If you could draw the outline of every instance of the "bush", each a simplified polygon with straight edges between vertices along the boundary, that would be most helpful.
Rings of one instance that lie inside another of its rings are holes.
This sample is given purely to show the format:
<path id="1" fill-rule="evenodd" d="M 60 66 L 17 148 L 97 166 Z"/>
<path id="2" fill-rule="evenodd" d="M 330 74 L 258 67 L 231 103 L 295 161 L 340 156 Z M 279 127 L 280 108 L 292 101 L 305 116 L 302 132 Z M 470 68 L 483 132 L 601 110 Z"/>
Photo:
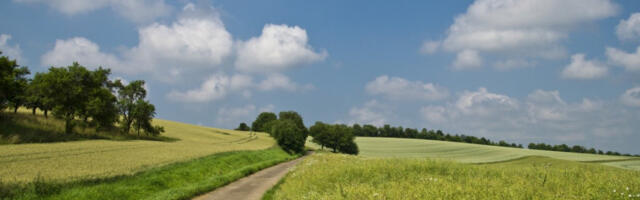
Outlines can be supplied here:
<path id="1" fill-rule="evenodd" d="M 304 134 L 304 131 L 297 126 L 296 123 L 290 120 L 278 120 L 273 122 L 270 132 L 271 136 L 275 138 L 279 146 L 289 153 L 301 153 L 304 151 L 304 147 L 306 140 L 306 134 Z"/>

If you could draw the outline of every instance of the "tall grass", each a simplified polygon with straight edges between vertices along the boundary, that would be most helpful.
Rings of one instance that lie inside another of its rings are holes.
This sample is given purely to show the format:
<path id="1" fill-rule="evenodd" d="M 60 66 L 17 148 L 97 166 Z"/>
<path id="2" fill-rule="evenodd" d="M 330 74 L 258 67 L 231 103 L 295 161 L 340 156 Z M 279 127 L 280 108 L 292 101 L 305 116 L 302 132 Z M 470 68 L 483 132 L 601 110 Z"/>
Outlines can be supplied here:
<path id="1" fill-rule="evenodd" d="M 279 148 L 273 148 L 265 150 L 229 152 L 221 153 L 185 162 L 173 164 L 128 176 L 121 176 L 98 180 L 63 183 L 50 182 L 41 179 L 25 184 L 5 184 L 0 187 L 2 197 L 20 199 L 185 199 L 214 189 L 259 170 L 296 157 L 288 154 Z"/>
<path id="2" fill-rule="evenodd" d="M 610 167 L 592 163 L 584 163 L 554 159 L 545 157 L 528 157 L 512 161 L 493 164 L 469 164 L 440 160 L 409 158 L 366 158 L 334 154 L 318 153 L 307 158 L 290 174 L 273 194 L 273 199 L 628 199 L 630 194 L 635 198 L 640 198 L 640 172 Z"/>

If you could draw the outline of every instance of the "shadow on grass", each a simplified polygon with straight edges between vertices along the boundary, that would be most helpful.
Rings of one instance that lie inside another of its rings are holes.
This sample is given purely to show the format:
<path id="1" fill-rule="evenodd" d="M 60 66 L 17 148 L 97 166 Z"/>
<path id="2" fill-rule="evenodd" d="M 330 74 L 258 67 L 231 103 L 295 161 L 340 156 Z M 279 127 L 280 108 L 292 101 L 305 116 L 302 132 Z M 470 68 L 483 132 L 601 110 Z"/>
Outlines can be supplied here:
<path id="1" fill-rule="evenodd" d="M 168 142 L 174 142 L 180 139 L 163 136 L 153 136 L 129 134 L 124 134 L 120 132 L 118 128 L 113 128 L 106 130 L 96 130 L 96 128 L 79 125 L 75 127 L 73 133 L 69 134 L 64 132 L 64 122 L 51 116 L 47 118 L 41 115 L 33 115 L 25 113 L 12 113 L 2 112 L 0 115 L 0 144 L 44 143 L 102 139 L 107 140 L 146 140 Z M 79 121 L 75 122 L 79 124 L 83 123 Z"/>

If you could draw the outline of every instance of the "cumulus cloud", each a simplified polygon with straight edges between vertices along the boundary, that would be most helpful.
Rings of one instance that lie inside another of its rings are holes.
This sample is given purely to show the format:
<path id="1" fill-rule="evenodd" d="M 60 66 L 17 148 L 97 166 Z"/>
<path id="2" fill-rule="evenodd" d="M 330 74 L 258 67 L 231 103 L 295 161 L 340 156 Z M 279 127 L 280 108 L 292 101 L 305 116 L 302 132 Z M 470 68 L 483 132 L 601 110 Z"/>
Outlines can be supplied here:
<path id="1" fill-rule="evenodd" d="M 569 32 L 580 24 L 587 23 L 615 15 L 619 11 L 618 6 L 609 0 L 566 0 L 562 1 L 548 0 L 477 0 L 467 8 L 467 12 L 456 17 L 453 24 L 448 29 L 446 38 L 442 42 L 442 50 L 458 53 L 458 61 L 464 51 L 469 55 L 490 54 L 506 57 L 524 57 L 548 59 L 555 59 L 564 57 L 566 52 L 559 42 L 568 37 Z M 468 53 L 474 51 L 478 53 Z"/>
<path id="2" fill-rule="evenodd" d="M 306 85 L 302 86 L 297 83 L 293 82 L 290 78 L 284 75 L 275 73 L 273 74 L 269 74 L 266 78 L 257 85 L 257 88 L 264 91 L 268 91 L 272 90 L 281 89 L 289 91 L 304 90 L 311 89 L 314 87 L 311 85 Z"/>
<path id="3" fill-rule="evenodd" d="M 453 64 L 453 68 L 457 70 L 470 69 L 474 68 L 478 68 L 482 66 L 482 58 L 478 55 L 477 51 L 471 50 L 466 50 L 458 52 L 458 53 L 455 60 Z"/>
<path id="4" fill-rule="evenodd" d="M 120 70 L 122 66 L 117 58 L 113 55 L 104 53 L 100 51 L 100 47 L 96 44 L 85 38 L 80 37 L 76 37 L 65 40 L 57 40 L 53 49 L 42 56 L 41 61 L 43 66 L 54 66 L 58 67 L 63 66 L 69 66 L 74 62 L 78 62 L 82 65 L 91 68 L 104 67 L 111 68 L 115 70 Z"/>
<path id="5" fill-rule="evenodd" d="M 624 20 L 620 20 L 619 24 L 616 27 L 616 31 L 617 37 L 621 40 L 632 40 L 640 38 L 640 13 L 633 13 L 628 19 Z"/>
<path id="6" fill-rule="evenodd" d="M 608 74 L 608 68 L 603 64 L 597 61 L 593 60 L 585 60 L 585 54 L 574 54 L 571 58 L 571 63 L 565 67 L 565 68 L 562 72 L 562 77 L 569 79 L 596 79 L 604 77 Z"/>
<path id="7" fill-rule="evenodd" d="M 640 47 L 637 48 L 635 53 L 628 53 L 624 51 L 614 48 L 610 47 L 606 47 L 606 54 L 608 58 L 609 61 L 615 65 L 621 66 L 623 67 L 628 71 L 640 71 Z"/>
<path id="8" fill-rule="evenodd" d="M 226 96 L 230 89 L 230 78 L 222 74 L 215 74 L 210 77 L 204 82 L 202 83 L 200 87 L 195 89 L 189 90 L 185 92 L 174 91 L 170 92 L 167 96 L 170 100 L 185 102 L 206 102 L 214 100 L 220 99 Z"/>
<path id="9" fill-rule="evenodd" d="M 2 56 L 6 56 L 13 60 L 13 59 L 17 60 L 19 64 L 24 63 L 24 59 L 22 57 L 22 52 L 18 44 L 12 46 L 8 44 L 8 42 L 12 37 L 11 35 L 5 34 L 0 34 L 0 52 L 2 52 Z"/>
<path id="10" fill-rule="evenodd" d="M 237 69 L 248 72 L 271 72 L 278 71 L 303 64 L 310 63 L 317 61 L 324 60 L 327 56 L 326 51 L 319 52 L 315 52 L 308 43 L 307 31 L 297 26 L 266 24 L 263 29 L 262 34 L 258 37 L 253 37 L 247 41 L 241 42 L 237 45 L 237 57 L 235 64 Z"/>
<path id="11" fill-rule="evenodd" d="M 620 98 L 623 104 L 629 106 L 636 107 L 640 107 L 640 87 L 636 87 L 626 90 L 624 94 L 622 94 Z"/>
<path id="12" fill-rule="evenodd" d="M 367 124 L 371 124 L 377 126 L 381 126 L 387 123 L 387 117 L 390 116 L 389 108 L 375 100 L 370 100 L 360 107 L 354 107 L 349 110 L 349 115 L 352 120 L 348 123 L 352 124 L 354 123 Z"/>
<path id="13" fill-rule="evenodd" d="M 504 71 L 517 68 L 521 68 L 532 67 L 536 65 L 537 64 L 533 61 L 526 60 L 524 59 L 509 59 L 505 60 L 501 60 L 494 62 L 493 66 L 497 69 L 499 70 L 503 70 Z"/>
<path id="14" fill-rule="evenodd" d="M 411 81 L 398 77 L 390 77 L 386 75 L 378 77 L 374 80 L 366 84 L 365 89 L 369 94 L 376 95 L 381 95 L 389 99 L 398 100 L 425 100 L 429 101 L 440 100 L 448 97 L 449 93 L 447 89 L 436 85 L 432 83 L 424 83 L 421 81 Z"/>
<path id="15" fill-rule="evenodd" d="M 104 8 L 110 8 L 115 12 L 125 18 L 138 23 L 147 22 L 160 17 L 170 14 L 172 8 L 163 1 L 165 0 L 137 0 L 133 1 L 129 0 L 94 0 L 90 1 L 78 0 L 14 0 L 15 2 L 26 3 L 42 3 L 47 5 L 57 11 L 67 15 L 74 15 L 81 14 Z"/>
<path id="16" fill-rule="evenodd" d="M 490 93 L 486 88 L 480 88 L 476 91 L 471 92 L 469 91 L 464 91 L 460 96 L 455 104 L 456 108 L 463 114 L 467 115 L 471 115 L 486 116 L 495 114 L 496 111 L 507 111 L 519 108 L 518 107 L 518 102 L 508 96 L 494 93 Z"/>
<path id="17" fill-rule="evenodd" d="M 77 60 L 84 65 L 103 65 L 111 68 L 116 72 L 131 74 L 152 72 L 157 73 L 171 72 L 171 74 L 179 75 L 182 71 L 197 68 L 210 68 L 220 65 L 231 53 L 233 45 L 231 34 L 227 32 L 222 22 L 217 15 L 204 15 L 188 14 L 198 12 L 193 4 L 189 4 L 192 8 L 184 10 L 182 17 L 169 25 L 155 23 L 142 27 L 138 30 L 140 43 L 136 46 L 125 50 L 118 56 L 101 51 L 98 45 L 85 38 L 78 37 L 65 40 L 57 40 L 54 48 L 45 54 L 42 58 L 42 65 L 68 65 Z"/>

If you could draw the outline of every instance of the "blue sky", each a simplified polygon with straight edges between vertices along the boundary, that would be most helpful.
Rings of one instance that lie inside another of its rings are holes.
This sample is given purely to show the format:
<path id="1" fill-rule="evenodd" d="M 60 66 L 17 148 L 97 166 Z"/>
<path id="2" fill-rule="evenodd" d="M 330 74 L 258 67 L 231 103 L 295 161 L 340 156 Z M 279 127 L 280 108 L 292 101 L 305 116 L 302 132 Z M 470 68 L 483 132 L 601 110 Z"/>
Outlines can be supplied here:
<path id="1" fill-rule="evenodd" d="M 260 111 L 295 110 L 302 114 L 307 125 L 319 120 L 324 122 L 388 124 L 433 129 L 523 143 L 537 142 L 577 144 L 630 153 L 640 153 L 637 143 L 640 139 L 640 59 L 640 13 L 640 2 L 599 0 L 536 1 L 532 0 L 422 1 L 171 1 L 157 0 L 123 1 L 116 0 L 76 1 L 13 0 L 0 2 L 0 35 L 0 50 L 36 72 L 43 72 L 50 66 L 65 66 L 76 60 L 90 68 L 101 66 L 112 68 L 112 77 L 127 80 L 145 79 L 150 92 L 149 99 L 155 104 L 160 118 L 224 128 L 235 128 L 239 122 L 251 122 Z"/>

